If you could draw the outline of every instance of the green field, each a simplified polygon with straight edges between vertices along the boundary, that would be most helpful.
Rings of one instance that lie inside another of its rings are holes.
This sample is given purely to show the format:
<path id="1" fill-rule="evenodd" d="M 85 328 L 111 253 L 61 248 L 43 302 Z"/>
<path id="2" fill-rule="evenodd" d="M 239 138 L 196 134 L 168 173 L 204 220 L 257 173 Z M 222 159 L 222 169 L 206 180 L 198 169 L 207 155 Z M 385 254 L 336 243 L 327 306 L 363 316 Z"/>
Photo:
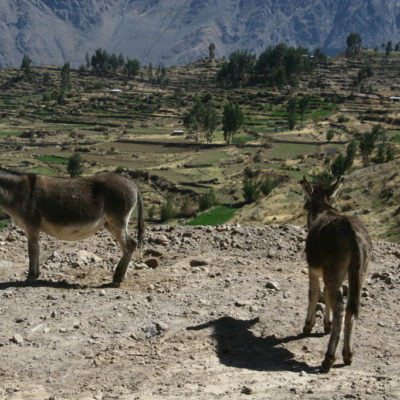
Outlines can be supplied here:
<path id="1" fill-rule="evenodd" d="M 68 159 L 63 157 L 55 156 L 52 155 L 48 156 L 44 155 L 46 156 L 38 156 L 37 159 L 43 162 L 54 163 L 68 163 Z"/>
<path id="2" fill-rule="evenodd" d="M 228 206 L 217 206 L 208 211 L 203 213 L 197 217 L 185 224 L 190 226 L 201 225 L 220 225 L 225 223 L 229 221 L 234 215 L 238 210 L 237 208 Z"/>

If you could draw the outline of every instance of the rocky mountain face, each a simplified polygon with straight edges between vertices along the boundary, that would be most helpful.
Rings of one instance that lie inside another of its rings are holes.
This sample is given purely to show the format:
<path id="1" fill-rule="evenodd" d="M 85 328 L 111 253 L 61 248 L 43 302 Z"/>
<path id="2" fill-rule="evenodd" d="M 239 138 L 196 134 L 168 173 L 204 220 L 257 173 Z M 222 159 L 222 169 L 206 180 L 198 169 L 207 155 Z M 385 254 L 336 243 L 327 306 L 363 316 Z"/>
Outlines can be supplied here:
<path id="1" fill-rule="evenodd" d="M 346 37 L 351 31 L 360 32 L 365 46 L 376 47 L 389 40 L 400 41 L 400 3 L 396 0 L 285 0 L 136 0 L 3 0 L 0 12 L 0 66 L 19 66 L 23 55 L 28 53 L 35 65 L 71 63 L 76 67 L 82 63 L 86 53 L 92 54 L 95 49 L 101 47 L 111 52 L 139 59 L 142 64 L 147 63 L 170 65 L 183 64 L 208 55 L 208 44 L 215 43 L 217 57 L 227 56 L 236 49 L 247 49 L 258 54 L 269 45 L 281 42 L 296 46 L 301 45 L 312 49 L 319 47 L 331 53 L 343 50 Z"/>

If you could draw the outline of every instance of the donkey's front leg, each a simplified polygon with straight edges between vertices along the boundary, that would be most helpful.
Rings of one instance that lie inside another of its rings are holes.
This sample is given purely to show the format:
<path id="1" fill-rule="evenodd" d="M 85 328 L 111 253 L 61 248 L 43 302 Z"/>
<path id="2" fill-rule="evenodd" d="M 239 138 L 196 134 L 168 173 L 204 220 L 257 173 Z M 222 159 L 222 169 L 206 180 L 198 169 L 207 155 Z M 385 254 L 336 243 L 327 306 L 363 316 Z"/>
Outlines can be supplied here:
<path id="1" fill-rule="evenodd" d="M 27 231 L 28 246 L 29 266 L 27 281 L 33 281 L 38 278 L 40 273 L 39 268 L 39 255 L 40 251 L 39 246 L 39 231 Z"/>

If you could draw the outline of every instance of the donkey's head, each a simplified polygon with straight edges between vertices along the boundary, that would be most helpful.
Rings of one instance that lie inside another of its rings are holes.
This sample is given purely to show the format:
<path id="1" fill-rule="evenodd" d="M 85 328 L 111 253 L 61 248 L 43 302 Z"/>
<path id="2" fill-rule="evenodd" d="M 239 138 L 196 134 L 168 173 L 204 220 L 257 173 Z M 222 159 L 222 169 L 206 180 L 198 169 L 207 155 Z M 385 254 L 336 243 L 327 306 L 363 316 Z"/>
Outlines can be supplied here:
<path id="1" fill-rule="evenodd" d="M 308 213 L 308 224 L 309 226 L 318 215 L 320 213 L 327 209 L 332 208 L 331 203 L 331 199 L 336 195 L 340 188 L 343 182 L 344 178 L 340 177 L 332 184 L 319 184 L 311 185 L 304 176 L 300 183 L 305 193 L 306 199 L 305 198 L 304 208 Z"/>

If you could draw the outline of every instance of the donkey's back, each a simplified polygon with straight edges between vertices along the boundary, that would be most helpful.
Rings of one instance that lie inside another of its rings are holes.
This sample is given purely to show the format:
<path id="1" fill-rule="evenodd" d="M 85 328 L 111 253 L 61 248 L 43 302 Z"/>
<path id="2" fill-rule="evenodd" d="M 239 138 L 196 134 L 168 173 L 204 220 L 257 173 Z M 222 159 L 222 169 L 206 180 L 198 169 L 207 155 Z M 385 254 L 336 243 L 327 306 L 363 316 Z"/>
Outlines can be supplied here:
<path id="1" fill-rule="evenodd" d="M 337 268 L 342 265 L 344 269 L 350 268 L 351 264 L 355 259 L 360 258 L 360 268 L 365 271 L 366 265 L 369 259 L 370 249 L 371 244 L 368 233 L 358 218 L 341 214 L 334 209 L 330 209 L 321 214 L 310 226 L 306 242 L 306 255 L 308 264 L 312 268 Z"/>
<path id="2" fill-rule="evenodd" d="M 122 222 L 129 217 L 130 213 L 139 200 L 140 193 L 135 183 L 127 178 L 111 173 L 102 173 L 88 177 L 67 179 L 37 175 L 32 197 L 27 210 L 34 222 L 39 223 L 39 229 L 61 239 L 74 240 L 73 232 L 76 227 L 76 235 L 88 236 L 112 220 Z M 68 237 L 69 232 L 72 236 Z"/>

